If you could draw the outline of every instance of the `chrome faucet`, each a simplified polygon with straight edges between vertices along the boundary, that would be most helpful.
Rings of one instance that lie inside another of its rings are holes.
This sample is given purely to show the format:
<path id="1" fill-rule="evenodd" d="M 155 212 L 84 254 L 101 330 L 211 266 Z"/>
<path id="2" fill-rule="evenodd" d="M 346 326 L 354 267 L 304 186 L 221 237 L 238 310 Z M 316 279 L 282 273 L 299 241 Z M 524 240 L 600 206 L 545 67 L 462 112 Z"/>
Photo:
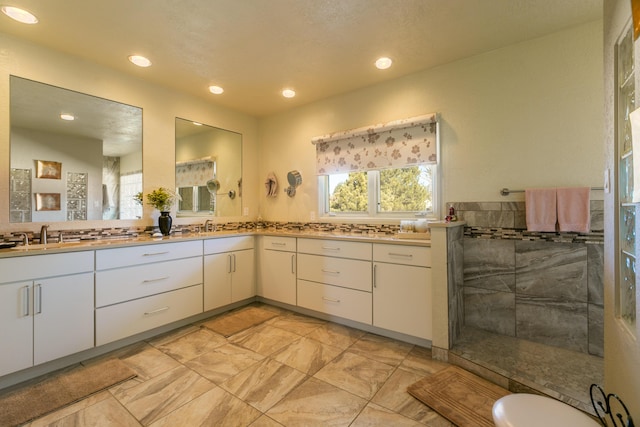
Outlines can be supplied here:
<path id="1" fill-rule="evenodd" d="M 40 243 L 42 244 L 46 244 L 47 242 L 47 237 L 48 225 L 44 225 L 41 227 L 40 236 Z"/>
<path id="2" fill-rule="evenodd" d="M 217 230 L 217 226 L 211 219 L 207 219 L 204 224 L 204 231 L 207 232 L 211 231 L 215 232 Z"/>
<path id="3" fill-rule="evenodd" d="M 29 239 L 27 234 L 25 233 L 21 233 L 21 235 L 23 239 L 23 244 L 25 247 L 29 245 Z"/>

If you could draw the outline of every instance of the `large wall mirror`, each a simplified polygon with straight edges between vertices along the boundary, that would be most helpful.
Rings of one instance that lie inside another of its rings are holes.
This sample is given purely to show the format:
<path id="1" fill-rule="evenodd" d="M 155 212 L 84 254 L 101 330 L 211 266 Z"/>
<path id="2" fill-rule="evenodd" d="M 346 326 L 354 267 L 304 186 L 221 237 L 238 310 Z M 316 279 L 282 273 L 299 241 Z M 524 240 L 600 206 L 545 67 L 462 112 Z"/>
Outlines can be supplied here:
<path id="1" fill-rule="evenodd" d="M 179 118 L 175 119 L 176 138 L 176 187 L 180 198 L 177 216 L 240 216 L 242 209 L 242 134 Z"/>
<path id="2" fill-rule="evenodd" d="M 132 106 L 17 77 L 10 76 L 10 222 L 24 222 L 135 219 L 142 217 L 142 208 L 133 197 L 142 190 L 142 109 Z"/>

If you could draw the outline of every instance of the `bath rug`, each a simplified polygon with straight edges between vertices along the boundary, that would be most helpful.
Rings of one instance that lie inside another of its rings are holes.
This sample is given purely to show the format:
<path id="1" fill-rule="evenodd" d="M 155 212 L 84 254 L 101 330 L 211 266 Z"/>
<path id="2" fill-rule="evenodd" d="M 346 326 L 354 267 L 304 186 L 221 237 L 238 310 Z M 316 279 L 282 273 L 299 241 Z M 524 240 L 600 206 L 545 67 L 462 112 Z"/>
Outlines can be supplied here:
<path id="1" fill-rule="evenodd" d="M 504 396 L 511 393 L 507 390 L 456 366 L 452 366 L 428 376 L 408 387 L 407 391 L 413 396 L 459 427 L 494 427 L 492 415 L 492 408 L 495 401 Z"/>
<path id="2" fill-rule="evenodd" d="M 24 388 L 10 392 L 0 397 L 0 426 L 18 426 L 81 400 L 105 389 L 132 378 L 136 376 L 135 372 L 118 359 L 110 359 L 104 362 L 87 367 L 82 367 L 60 374 Z"/>
<path id="3" fill-rule="evenodd" d="M 231 313 L 220 316 L 203 324 L 207 328 L 226 337 L 230 336 L 262 323 L 265 321 L 277 316 L 278 314 L 272 311 L 262 309 L 258 307 L 248 307 Z"/>

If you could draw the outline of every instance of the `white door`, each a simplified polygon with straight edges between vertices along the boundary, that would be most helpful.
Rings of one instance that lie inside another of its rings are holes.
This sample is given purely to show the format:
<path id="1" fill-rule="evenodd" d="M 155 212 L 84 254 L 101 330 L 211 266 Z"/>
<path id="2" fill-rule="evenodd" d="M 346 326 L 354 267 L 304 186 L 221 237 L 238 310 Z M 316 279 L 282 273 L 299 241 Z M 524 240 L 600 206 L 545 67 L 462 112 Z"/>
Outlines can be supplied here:
<path id="1" fill-rule="evenodd" d="M 269 250 L 262 251 L 263 258 L 261 263 L 262 281 L 263 287 L 262 292 L 262 296 L 269 299 L 292 305 L 296 305 L 296 253 L 288 252 Z"/>
<path id="2" fill-rule="evenodd" d="M 634 171 L 632 159 L 640 155 L 637 151 L 637 134 L 632 136 L 631 125 L 627 127 L 629 119 L 629 113 L 640 106 L 639 68 L 640 64 L 640 41 L 633 41 L 630 1 L 625 0 L 604 0 L 604 54 L 605 124 L 604 134 L 606 150 L 605 172 L 611 182 L 609 191 L 605 191 L 605 267 L 604 271 L 605 295 L 604 319 L 605 339 L 604 363 L 605 367 L 605 393 L 616 393 L 625 403 L 634 419 L 636 426 L 640 421 L 640 324 L 637 320 L 637 313 L 640 306 L 639 275 L 636 271 L 640 265 L 640 213 L 638 204 L 633 202 L 633 176 L 640 174 L 639 169 Z"/>
<path id="3" fill-rule="evenodd" d="M 231 303 L 231 285 L 232 257 L 232 253 L 220 253 L 204 256 L 204 311 L 208 311 Z"/>
<path id="4" fill-rule="evenodd" d="M 33 291 L 32 282 L 19 282 L 0 285 L 0 376 L 23 369 L 31 367 L 33 363 L 33 322 L 31 296 Z"/>
<path id="5" fill-rule="evenodd" d="M 36 365 L 87 349 L 92 348 L 94 343 L 94 294 L 93 273 L 80 274 L 34 281 L 33 307 L 34 330 L 34 364 Z"/>
<path id="6" fill-rule="evenodd" d="M 390 330 L 426 339 L 431 339 L 432 333 L 432 290 L 430 268 L 381 263 L 374 263 L 373 304 L 373 325 Z"/>
<path id="7" fill-rule="evenodd" d="M 256 295 L 255 288 L 255 277 L 254 254 L 254 249 L 250 249 L 232 253 L 232 273 L 231 298 L 232 302 L 235 302 L 254 297 Z"/>

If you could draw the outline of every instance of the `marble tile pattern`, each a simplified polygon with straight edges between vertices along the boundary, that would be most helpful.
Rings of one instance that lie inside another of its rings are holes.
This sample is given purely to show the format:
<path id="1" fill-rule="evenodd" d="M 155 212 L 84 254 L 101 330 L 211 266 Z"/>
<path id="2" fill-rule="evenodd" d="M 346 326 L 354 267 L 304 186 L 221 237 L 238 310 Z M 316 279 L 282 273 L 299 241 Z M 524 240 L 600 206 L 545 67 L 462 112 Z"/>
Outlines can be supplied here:
<path id="1" fill-rule="evenodd" d="M 464 248 L 463 239 L 464 235 L 462 227 L 447 228 L 447 275 L 449 302 L 449 347 L 451 347 L 457 338 L 464 323 Z"/>
<path id="2" fill-rule="evenodd" d="M 408 394 L 405 388 L 414 382 L 449 365 L 432 359 L 431 350 L 259 303 L 252 303 L 252 307 L 277 310 L 278 316 L 249 329 L 226 338 L 201 326 L 207 319 L 116 351 L 84 363 L 91 364 L 107 357 L 118 357 L 137 373 L 138 377 L 31 422 L 28 426 L 169 426 L 242 426 L 265 427 L 300 426 L 423 426 L 452 427 L 451 423 Z"/>
<path id="3" fill-rule="evenodd" d="M 522 240 L 475 238 L 464 235 L 464 320 L 466 325 L 505 335 L 602 356 L 603 350 L 602 310 L 603 304 L 603 246 L 594 244 L 552 242 L 544 240 Z"/>

